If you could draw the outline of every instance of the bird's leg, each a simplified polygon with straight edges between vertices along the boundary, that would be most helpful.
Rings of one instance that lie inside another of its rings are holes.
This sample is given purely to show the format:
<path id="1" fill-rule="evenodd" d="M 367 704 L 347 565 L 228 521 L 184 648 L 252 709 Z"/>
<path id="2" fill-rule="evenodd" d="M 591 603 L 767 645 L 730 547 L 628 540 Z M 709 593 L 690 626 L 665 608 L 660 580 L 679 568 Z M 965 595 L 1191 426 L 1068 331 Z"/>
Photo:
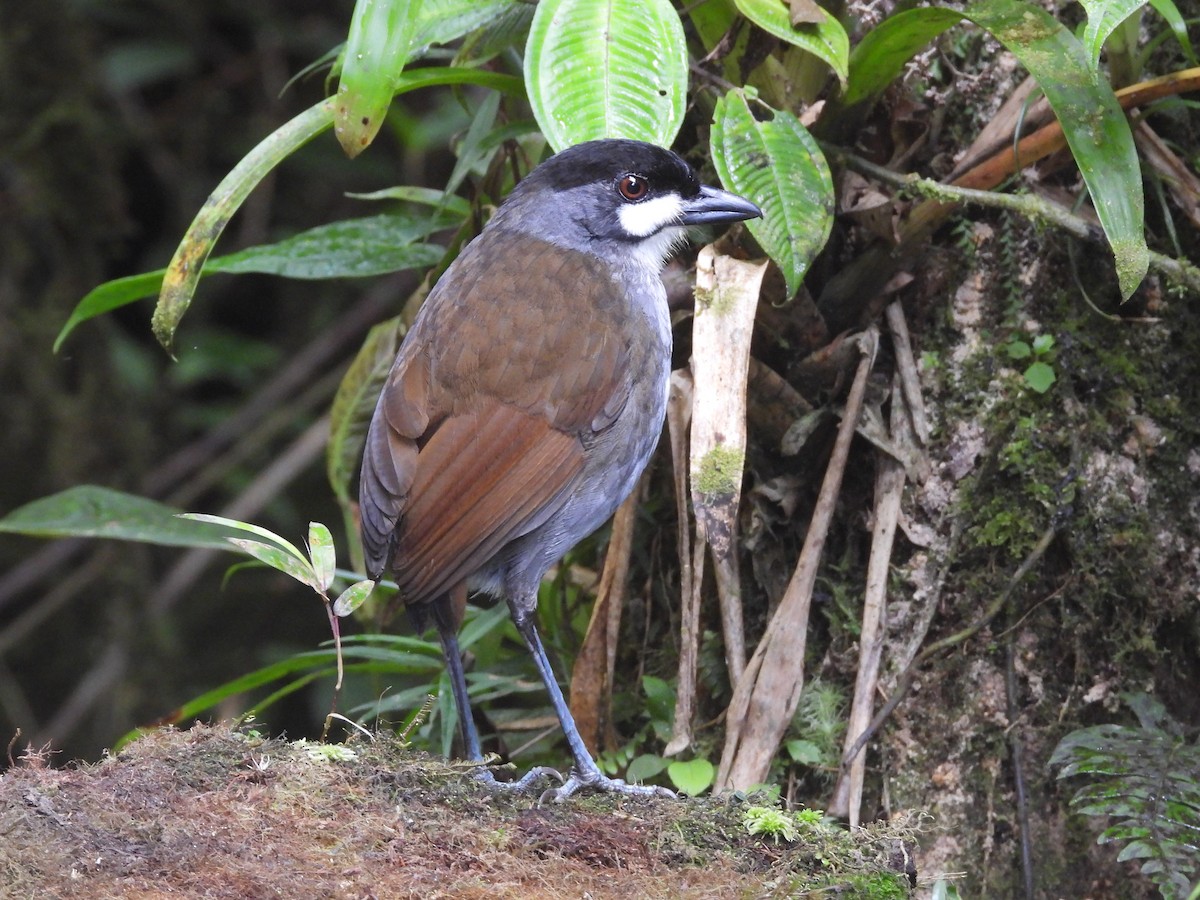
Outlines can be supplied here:
<path id="1" fill-rule="evenodd" d="M 435 616 L 435 623 L 438 629 L 459 721 L 466 759 L 470 762 L 483 763 L 484 759 L 477 729 L 474 723 L 463 666 L 455 629 L 451 624 L 440 621 L 441 617 Z M 482 765 L 472 773 L 476 779 L 493 789 L 527 791 L 545 776 L 557 778 L 559 782 L 565 781 L 560 773 L 549 767 L 535 767 L 518 780 L 509 782 L 497 780 L 490 769 Z"/>
<path id="2" fill-rule="evenodd" d="M 627 784 L 624 780 L 610 778 L 602 773 L 584 743 L 558 684 L 535 625 L 532 607 L 526 609 L 509 600 L 510 613 L 517 628 L 524 639 L 538 669 L 569 745 L 575 764 L 565 783 L 542 794 L 539 804 L 551 800 L 560 803 L 582 787 L 637 796 L 656 796 L 675 797 L 674 793 L 663 787 Z"/>

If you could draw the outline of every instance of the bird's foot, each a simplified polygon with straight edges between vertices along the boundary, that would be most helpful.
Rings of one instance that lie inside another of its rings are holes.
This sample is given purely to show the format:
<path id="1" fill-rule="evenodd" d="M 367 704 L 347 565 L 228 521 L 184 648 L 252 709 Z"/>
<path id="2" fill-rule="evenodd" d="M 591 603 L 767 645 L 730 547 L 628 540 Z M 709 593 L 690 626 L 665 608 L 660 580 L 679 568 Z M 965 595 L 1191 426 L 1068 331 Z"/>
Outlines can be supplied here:
<path id="1" fill-rule="evenodd" d="M 546 790 L 539 799 L 538 806 L 544 805 L 547 801 L 562 802 L 582 788 L 606 792 L 619 793 L 630 796 L 675 798 L 676 794 L 665 787 L 631 784 L 619 779 L 609 778 L 597 770 L 589 773 L 580 773 L 577 769 L 573 768 L 564 783 L 557 787 Z"/>
<path id="2" fill-rule="evenodd" d="M 472 777 L 483 784 L 489 789 L 497 791 L 510 791 L 521 793 L 529 791 L 545 777 L 552 777 L 562 784 L 567 781 L 557 770 L 546 766 L 539 766 L 532 769 L 519 779 L 512 781 L 502 781 L 497 779 L 490 768 L 483 767 L 473 770 Z"/>

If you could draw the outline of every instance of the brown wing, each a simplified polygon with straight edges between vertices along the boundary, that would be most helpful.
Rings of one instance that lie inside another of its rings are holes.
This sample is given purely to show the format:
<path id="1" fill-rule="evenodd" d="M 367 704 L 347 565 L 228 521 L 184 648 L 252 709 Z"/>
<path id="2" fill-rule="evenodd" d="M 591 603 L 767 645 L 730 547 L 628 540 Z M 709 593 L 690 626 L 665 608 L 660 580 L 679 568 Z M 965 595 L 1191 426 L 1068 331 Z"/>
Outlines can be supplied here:
<path id="1" fill-rule="evenodd" d="M 628 343 L 620 338 L 630 313 L 620 292 L 594 259 L 519 234 L 489 231 L 472 244 L 437 285 L 404 345 L 382 395 L 369 431 L 360 491 L 364 541 L 371 573 L 391 567 L 407 603 L 428 601 L 456 587 L 510 541 L 547 520 L 562 503 L 583 466 L 585 441 L 597 430 L 611 424 L 629 396 Z"/>

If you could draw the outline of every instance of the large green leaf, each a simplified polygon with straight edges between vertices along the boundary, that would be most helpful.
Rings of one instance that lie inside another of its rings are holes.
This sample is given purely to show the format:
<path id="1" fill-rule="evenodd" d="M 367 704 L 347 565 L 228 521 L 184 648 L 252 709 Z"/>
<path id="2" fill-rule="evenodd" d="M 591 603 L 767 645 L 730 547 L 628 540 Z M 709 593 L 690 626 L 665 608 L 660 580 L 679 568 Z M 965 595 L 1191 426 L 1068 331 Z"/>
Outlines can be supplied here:
<path id="1" fill-rule="evenodd" d="M 328 590 L 332 584 L 335 576 L 336 562 L 336 555 L 333 539 L 329 530 L 323 523 L 315 522 L 309 522 L 308 549 L 313 571 L 320 591 L 324 592 Z"/>
<path id="2" fill-rule="evenodd" d="M 107 538 L 151 543 L 163 545 L 236 551 L 227 539 L 238 535 L 238 530 L 211 523 L 181 518 L 180 511 L 152 500 L 99 486 L 83 485 L 29 503 L 0 518 L 0 532 L 49 538 L 72 537 Z"/>
<path id="3" fill-rule="evenodd" d="M 1197 65 L 1197 58 L 1189 36 L 1187 23 L 1172 0 L 1149 0 L 1150 5 L 1167 23 L 1172 33 L 1180 45 L 1186 58 L 1192 66 Z"/>
<path id="4" fill-rule="evenodd" d="M 1106 40 L 1126 18 L 1144 5 L 1145 0 L 1079 0 L 1087 12 L 1088 20 L 1084 31 L 1083 42 L 1092 68 L 1098 67 L 1100 54 Z"/>
<path id="5" fill-rule="evenodd" d="M 293 544 L 285 538 L 258 525 L 217 515 L 197 513 L 184 513 L 179 516 L 184 519 L 224 526 L 243 532 L 251 533 L 270 542 L 272 546 L 280 548 L 289 556 L 295 560 L 307 566 L 309 562 L 307 557 Z M 236 538 L 242 540 L 243 536 Z"/>
<path id="6" fill-rule="evenodd" d="M 764 217 L 746 223 L 759 243 L 784 274 L 790 295 L 796 292 L 813 257 L 823 247 L 832 227 L 834 204 L 832 176 L 819 146 L 796 117 L 786 112 L 772 110 L 770 119 L 760 120 L 751 111 L 746 93 L 737 89 L 719 99 L 715 111 L 710 143 L 714 165 L 725 187 L 756 202 L 763 209 Z"/>
<path id="7" fill-rule="evenodd" d="M 350 503 L 352 485 L 362 452 L 367 428 L 385 379 L 398 350 L 403 331 L 400 317 L 395 317 L 373 327 L 343 378 L 335 395 L 330 412 L 330 436 L 326 456 L 327 477 L 335 495 L 342 504 Z"/>
<path id="8" fill-rule="evenodd" d="M 527 89 L 536 120 L 552 147 L 557 150 L 591 139 L 622 137 L 670 146 L 681 124 L 685 108 L 688 70 L 687 47 L 681 22 L 669 0 L 542 0 L 538 3 L 527 43 L 524 68 Z"/>
<path id="9" fill-rule="evenodd" d="M 274 244 L 257 246 L 208 260 L 201 275 L 205 276 L 219 273 L 265 273 L 300 279 L 316 279 L 371 276 L 407 269 L 429 267 L 439 261 L 444 251 L 438 246 L 417 243 L 437 231 L 456 224 L 460 216 L 449 207 L 434 214 L 388 214 L 333 223 L 309 230 Z M 75 307 L 56 339 L 55 352 L 77 326 L 97 316 L 154 294 L 161 288 L 166 270 L 160 270 L 107 282 L 89 292 Z"/>
<path id="10" fill-rule="evenodd" d="M 1149 252 L 1145 242 L 1143 197 L 1139 165 L 1129 124 L 1112 90 L 1091 65 L 1085 48 L 1068 30 L 1040 7 L 1020 0 L 982 0 L 961 12 L 940 8 L 919 8 L 895 15 L 871 31 L 851 57 L 850 82 L 843 101 L 846 106 L 878 95 L 919 49 L 962 17 L 988 31 L 1018 58 L 1038 83 L 1055 113 L 1091 195 L 1098 216 L 1114 254 L 1122 297 L 1129 298 L 1148 270 Z"/>
<path id="11" fill-rule="evenodd" d="M 281 572 L 310 587 L 315 591 L 321 591 L 317 577 L 308 561 L 297 559 L 278 547 L 244 538 L 230 538 L 230 543 L 260 562 Z"/>
<path id="12" fill-rule="evenodd" d="M 1128 299 L 1139 286 L 1149 267 L 1149 254 L 1144 235 L 1144 206 L 1140 167 L 1129 123 L 1112 89 L 1089 64 L 1086 50 L 1070 31 L 1039 6 L 1017 0 L 983 0 L 967 8 L 964 17 L 990 32 L 1016 56 L 1038 83 L 1063 128 L 1063 132 L 1093 200 L 1093 204 L 1113 251 L 1122 298 Z"/>
<path id="13" fill-rule="evenodd" d="M 821 23 L 792 25 L 790 9 L 782 0 L 735 0 L 738 10 L 755 24 L 773 35 L 818 57 L 831 67 L 844 88 L 847 82 L 849 50 L 849 40 L 845 29 L 832 14 L 827 14 Z"/>
<path id="14" fill-rule="evenodd" d="M 1088 19 L 1084 32 L 1083 41 L 1093 68 L 1098 66 L 1101 51 L 1109 36 L 1132 14 L 1146 4 L 1146 0 L 1080 0 L 1087 13 Z M 1150 0 L 1150 5 L 1165 19 L 1189 60 L 1194 64 L 1196 59 L 1187 31 L 1187 24 L 1172 0 Z"/>
<path id="15" fill-rule="evenodd" d="M 356 0 L 341 65 L 341 76 L 335 100 L 334 121 L 336 137 L 348 156 L 355 157 L 371 143 L 381 127 L 392 99 L 395 84 L 410 56 L 423 0 Z"/>
<path id="16" fill-rule="evenodd" d="M 429 45 L 450 43 L 467 34 L 488 26 L 514 9 L 525 6 L 520 0 L 423 0 L 418 18 L 414 47 L 423 49 Z"/>
<path id="17" fill-rule="evenodd" d="M 338 674 L 335 652 L 332 648 L 294 654 L 225 683 L 194 698 L 162 718 L 158 724 L 187 723 L 220 704 L 272 683 L 290 678 L 285 685 L 257 703 L 242 715 L 258 714 L 289 694 L 320 678 L 334 679 Z M 441 653 L 437 643 L 386 635 L 346 636 L 343 642 L 344 670 L 348 674 L 428 677 L 441 669 Z M 118 748 L 143 733 L 144 728 L 137 728 L 122 736 L 115 744 Z"/>
<path id="18" fill-rule="evenodd" d="M 901 12 L 889 17 L 866 33 L 850 55 L 848 84 L 841 98 L 841 104 L 846 107 L 878 96 L 899 76 L 907 63 L 936 37 L 962 20 L 962 14 L 955 10 L 932 7 L 925 7 Z"/>
<path id="19" fill-rule="evenodd" d="M 152 323 L 155 336 L 164 347 L 170 348 L 176 330 L 190 303 L 210 253 L 229 221 L 252 190 L 269 171 L 310 140 L 332 125 L 334 108 L 331 101 L 325 99 L 283 125 L 252 149 L 216 187 L 190 225 L 167 268 Z M 523 95 L 524 87 L 521 78 L 483 70 L 460 67 L 438 67 L 403 72 L 392 87 L 396 94 L 436 85 L 475 84 L 510 94 Z"/>
<path id="20" fill-rule="evenodd" d="M 417 214 L 393 213 L 337 222 L 314 228 L 274 244 L 251 248 L 210 261 L 205 273 L 264 273 L 299 279 L 320 279 L 373 276 L 401 270 L 431 266 L 440 259 L 444 251 L 440 246 L 416 243 L 435 232 L 459 223 L 452 213 L 443 212 Z"/>

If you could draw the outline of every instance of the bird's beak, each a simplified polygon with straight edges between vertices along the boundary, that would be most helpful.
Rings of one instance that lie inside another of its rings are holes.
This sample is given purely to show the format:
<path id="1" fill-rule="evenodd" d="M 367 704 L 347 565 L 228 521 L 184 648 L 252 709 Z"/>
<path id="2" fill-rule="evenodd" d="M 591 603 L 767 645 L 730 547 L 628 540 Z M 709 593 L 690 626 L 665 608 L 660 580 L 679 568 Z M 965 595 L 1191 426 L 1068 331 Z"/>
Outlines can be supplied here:
<path id="1" fill-rule="evenodd" d="M 757 205 L 739 196 L 711 186 L 702 186 L 699 195 L 683 203 L 681 225 L 693 225 L 722 223 L 762 217 L 762 211 Z"/>

